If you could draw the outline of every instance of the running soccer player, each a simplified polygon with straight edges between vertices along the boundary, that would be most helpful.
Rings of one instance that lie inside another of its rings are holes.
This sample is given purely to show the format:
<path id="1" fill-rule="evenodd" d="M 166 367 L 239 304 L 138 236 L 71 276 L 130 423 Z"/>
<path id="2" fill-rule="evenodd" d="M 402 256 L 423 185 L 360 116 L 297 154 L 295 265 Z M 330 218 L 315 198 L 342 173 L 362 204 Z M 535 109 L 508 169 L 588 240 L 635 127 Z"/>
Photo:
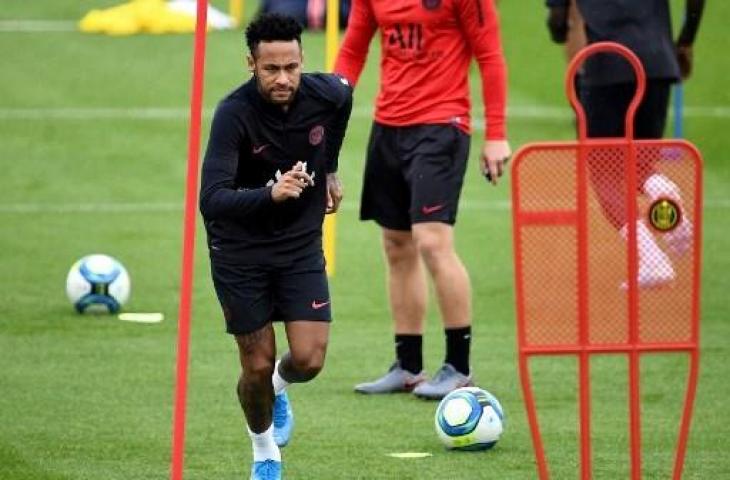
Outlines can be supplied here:
<path id="1" fill-rule="evenodd" d="M 248 65 L 253 77 L 220 101 L 213 120 L 202 172 L 200 206 L 207 232 L 213 283 L 224 314 L 227 331 L 236 339 L 242 371 L 236 389 L 246 420 L 253 448 L 252 480 L 281 479 L 281 457 L 279 447 L 288 444 L 294 419 L 285 389 L 289 384 L 311 381 L 323 367 L 328 340 L 331 307 L 321 242 L 323 215 L 336 211 L 343 195 L 336 173 L 339 153 L 352 106 L 352 90 L 346 80 L 330 74 L 302 74 L 301 26 L 291 17 L 268 13 L 249 25 L 245 32 L 249 50 Z M 284 321 L 289 350 L 275 363 L 276 344 L 272 321 Z"/>
<path id="2" fill-rule="evenodd" d="M 360 393 L 385 393 L 411 390 L 419 397 L 438 399 L 455 388 L 473 384 L 469 361 L 471 336 L 471 286 L 467 271 L 454 249 L 453 232 L 470 143 L 470 106 L 468 72 L 470 61 L 475 56 L 480 70 L 485 113 L 486 133 L 480 161 L 482 171 L 495 184 L 502 173 L 510 152 L 505 126 L 506 70 L 501 44 L 498 17 L 492 0 L 354 0 L 346 34 L 334 70 L 355 85 L 362 71 L 372 37 L 379 29 L 381 49 L 381 80 L 367 155 L 360 213 L 361 220 L 374 220 L 380 225 L 388 267 L 389 300 L 395 328 L 396 361 L 382 378 L 354 387 Z M 422 338 L 427 297 L 427 280 L 422 261 L 433 280 L 446 336 L 445 363 L 430 381 L 425 381 L 422 356 Z"/>

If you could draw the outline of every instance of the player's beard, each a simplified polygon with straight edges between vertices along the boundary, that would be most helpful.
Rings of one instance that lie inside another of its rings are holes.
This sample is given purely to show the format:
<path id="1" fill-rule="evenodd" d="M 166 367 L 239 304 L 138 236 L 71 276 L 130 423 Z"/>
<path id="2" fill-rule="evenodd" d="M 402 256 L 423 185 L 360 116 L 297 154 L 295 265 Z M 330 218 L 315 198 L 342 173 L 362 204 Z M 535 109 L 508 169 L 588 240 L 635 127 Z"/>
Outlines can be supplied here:
<path id="1" fill-rule="evenodd" d="M 294 97 L 295 91 L 294 87 L 288 87 L 284 88 L 271 88 L 267 95 L 269 102 L 280 105 L 289 105 L 292 101 Z"/>
<path id="2" fill-rule="evenodd" d="M 284 88 L 273 86 L 268 88 L 268 89 L 263 86 L 258 77 L 256 77 L 257 88 L 262 97 L 268 102 L 276 105 L 287 106 L 292 102 L 296 92 L 296 87 L 290 86 Z"/>

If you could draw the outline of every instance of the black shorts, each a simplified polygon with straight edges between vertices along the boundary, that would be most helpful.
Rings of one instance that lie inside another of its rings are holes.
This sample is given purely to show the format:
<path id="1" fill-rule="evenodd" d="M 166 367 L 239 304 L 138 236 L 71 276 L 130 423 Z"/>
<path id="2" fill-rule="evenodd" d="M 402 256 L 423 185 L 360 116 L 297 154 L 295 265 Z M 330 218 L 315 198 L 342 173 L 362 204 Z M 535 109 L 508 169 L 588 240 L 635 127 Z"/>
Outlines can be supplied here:
<path id="1" fill-rule="evenodd" d="M 469 153 L 470 141 L 469 135 L 452 125 L 419 125 L 403 127 L 387 126 L 373 122 L 368 148 L 361 202 L 360 219 L 365 220 L 374 220 L 383 227 L 396 230 L 410 230 L 412 224 L 426 222 L 441 222 L 453 225 L 456 220 L 459 200 Z"/>
<path id="2" fill-rule="evenodd" d="M 580 100 L 586 113 L 587 129 L 588 136 L 596 138 L 615 137 L 623 137 L 625 133 L 625 120 L 628 107 L 636 92 L 636 83 L 626 83 L 624 84 L 598 85 L 584 85 L 579 88 Z M 644 97 L 636 113 L 634 121 L 634 139 L 657 139 L 662 138 L 664 133 L 672 84 L 672 80 L 648 79 Z"/>
<path id="3" fill-rule="evenodd" d="M 248 334 L 261 328 L 272 321 L 306 320 L 331 322 L 331 305 L 323 255 L 319 251 L 317 255 L 306 257 L 286 264 L 272 265 L 230 264 L 211 260 L 211 267 L 213 283 L 224 314 L 227 332 L 234 335 Z"/>

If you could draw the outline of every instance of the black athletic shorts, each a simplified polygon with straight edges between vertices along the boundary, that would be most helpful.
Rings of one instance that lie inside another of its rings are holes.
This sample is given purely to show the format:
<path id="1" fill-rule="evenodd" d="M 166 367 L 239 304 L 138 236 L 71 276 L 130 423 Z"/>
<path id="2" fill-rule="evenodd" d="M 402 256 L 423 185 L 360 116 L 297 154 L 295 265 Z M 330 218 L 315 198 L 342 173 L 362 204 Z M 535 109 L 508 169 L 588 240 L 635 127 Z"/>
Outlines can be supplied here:
<path id="1" fill-rule="evenodd" d="M 412 224 L 426 222 L 441 222 L 453 225 L 456 220 L 459 200 L 469 153 L 470 141 L 469 135 L 453 125 L 420 125 L 401 127 L 387 126 L 374 122 L 371 130 L 364 176 L 360 215 L 361 220 L 374 220 L 382 227 L 397 230 L 410 230 Z"/>
<path id="2" fill-rule="evenodd" d="M 331 322 L 331 305 L 323 255 L 319 251 L 316 255 L 312 255 L 284 264 L 273 265 L 229 264 L 211 260 L 211 267 L 213 283 L 224 314 L 227 332 L 236 335 L 252 333 L 273 321 L 309 320 Z"/>
<path id="3" fill-rule="evenodd" d="M 588 137 L 623 137 L 625 133 L 625 120 L 628 107 L 636 92 L 636 83 L 626 83 L 624 84 L 598 85 L 582 85 L 579 90 L 581 103 L 584 108 L 586 115 Z M 639 139 L 658 139 L 663 137 L 666 122 L 668 106 L 671 92 L 672 81 L 664 79 L 648 79 L 645 94 L 636 113 L 634 123 L 634 138 Z"/>

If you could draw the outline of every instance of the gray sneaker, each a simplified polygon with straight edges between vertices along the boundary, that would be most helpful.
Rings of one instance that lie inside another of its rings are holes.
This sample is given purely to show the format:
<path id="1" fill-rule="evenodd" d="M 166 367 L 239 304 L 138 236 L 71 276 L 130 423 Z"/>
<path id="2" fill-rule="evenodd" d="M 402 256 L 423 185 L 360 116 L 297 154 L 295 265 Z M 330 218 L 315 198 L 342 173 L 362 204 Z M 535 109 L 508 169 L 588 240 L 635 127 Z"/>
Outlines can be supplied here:
<path id="1" fill-rule="evenodd" d="M 354 390 L 359 393 L 368 394 L 378 394 L 402 392 L 409 392 L 426 379 L 424 372 L 414 374 L 401 368 L 398 362 L 395 362 L 386 374 L 374 381 L 359 384 L 355 386 Z"/>
<path id="2" fill-rule="evenodd" d="M 435 375 L 432 380 L 420 384 L 412 391 L 416 396 L 426 399 L 440 400 L 450 392 L 458 388 L 474 385 L 471 373 L 468 377 L 457 371 L 452 365 L 445 363 L 438 371 Z"/>

